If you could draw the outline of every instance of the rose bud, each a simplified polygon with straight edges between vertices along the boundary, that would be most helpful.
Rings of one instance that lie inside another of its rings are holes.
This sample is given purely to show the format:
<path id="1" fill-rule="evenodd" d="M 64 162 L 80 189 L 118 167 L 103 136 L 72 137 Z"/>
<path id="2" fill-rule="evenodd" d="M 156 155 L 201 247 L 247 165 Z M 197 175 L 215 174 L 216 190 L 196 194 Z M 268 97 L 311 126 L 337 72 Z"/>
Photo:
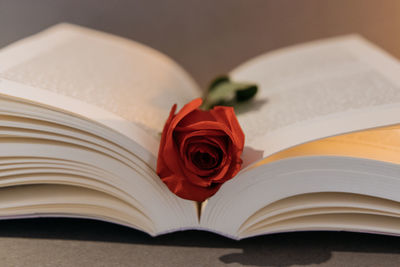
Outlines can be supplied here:
<path id="1" fill-rule="evenodd" d="M 234 177 L 239 172 L 242 163 L 241 156 L 244 145 L 244 134 L 239 124 L 232 107 L 221 106 L 217 106 L 208 111 L 198 109 L 202 103 L 202 99 L 198 98 L 185 105 L 176 115 L 175 113 L 177 106 L 173 106 L 163 129 L 158 155 L 157 168 L 157 173 L 162 180 L 172 192 L 182 198 L 197 201 L 203 201 L 216 193 L 223 183 Z"/>

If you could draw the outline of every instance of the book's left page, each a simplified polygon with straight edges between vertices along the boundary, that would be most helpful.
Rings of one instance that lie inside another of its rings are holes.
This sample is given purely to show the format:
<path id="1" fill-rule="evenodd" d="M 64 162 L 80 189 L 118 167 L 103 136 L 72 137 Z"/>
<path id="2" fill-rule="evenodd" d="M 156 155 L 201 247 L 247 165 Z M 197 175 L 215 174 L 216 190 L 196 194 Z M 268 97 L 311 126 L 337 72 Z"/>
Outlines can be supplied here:
<path id="1" fill-rule="evenodd" d="M 163 54 L 151 48 L 136 42 L 101 32 L 69 24 L 59 24 L 31 37 L 24 39 L 5 48 L 0 51 L 0 81 L 2 85 L 1 93 L 25 98 L 87 117 L 106 125 L 133 139 L 153 155 L 156 155 L 158 147 L 158 133 L 162 131 L 163 125 L 171 107 L 175 103 L 181 106 L 200 95 L 200 90 L 188 74 L 175 62 Z M 3 88 L 14 88 L 9 91 Z"/>
<path id="2" fill-rule="evenodd" d="M 155 169 L 160 133 L 173 104 L 181 106 L 200 95 L 197 85 L 181 67 L 165 55 L 141 44 L 105 33 L 67 24 L 60 24 L 31 37 L 27 38 L 0 50 L 0 191 L 4 192 L 4 205 L 0 207 L 0 219 L 6 218 L 48 216 L 85 217 L 106 220 L 134 227 L 153 235 L 184 228 L 192 228 L 198 225 L 196 202 L 181 199 L 171 193 L 157 175 Z"/>

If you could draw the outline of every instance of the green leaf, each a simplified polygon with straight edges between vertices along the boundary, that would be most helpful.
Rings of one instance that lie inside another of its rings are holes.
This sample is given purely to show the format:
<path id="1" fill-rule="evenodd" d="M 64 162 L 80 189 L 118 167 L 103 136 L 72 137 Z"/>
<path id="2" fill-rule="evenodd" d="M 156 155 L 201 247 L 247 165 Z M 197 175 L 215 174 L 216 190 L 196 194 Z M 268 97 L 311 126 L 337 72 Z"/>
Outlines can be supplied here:
<path id="1" fill-rule="evenodd" d="M 248 87 L 243 89 L 239 90 L 236 91 L 236 100 L 239 102 L 243 102 L 248 100 L 254 97 L 256 94 L 258 90 L 258 87 L 255 85 L 249 85 Z"/>
<path id="2" fill-rule="evenodd" d="M 228 76 L 219 76 L 211 83 L 209 88 L 203 100 L 202 109 L 208 110 L 218 105 L 227 106 L 234 106 L 239 103 L 244 102 L 249 100 L 255 96 L 258 90 L 257 85 L 248 83 L 244 83 L 234 82 L 230 80 Z"/>

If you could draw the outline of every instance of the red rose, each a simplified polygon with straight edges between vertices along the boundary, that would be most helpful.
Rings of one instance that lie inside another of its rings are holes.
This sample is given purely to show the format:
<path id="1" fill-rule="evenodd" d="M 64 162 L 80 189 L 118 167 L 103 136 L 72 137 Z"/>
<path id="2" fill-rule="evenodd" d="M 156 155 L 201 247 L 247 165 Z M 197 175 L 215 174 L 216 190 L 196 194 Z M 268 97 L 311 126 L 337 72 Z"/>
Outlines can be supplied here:
<path id="1" fill-rule="evenodd" d="M 157 166 L 157 173 L 170 190 L 181 198 L 198 201 L 203 201 L 216 193 L 223 183 L 232 178 L 237 174 L 240 169 L 242 162 L 240 157 L 242 153 L 244 145 L 244 135 L 235 115 L 232 107 L 218 106 L 208 111 L 200 110 L 199 107 L 202 103 L 202 99 L 198 98 L 187 104 L 175 115 L 176 105 L 173 106 L 169 116 L 164 127 L 160 144 Z"/>

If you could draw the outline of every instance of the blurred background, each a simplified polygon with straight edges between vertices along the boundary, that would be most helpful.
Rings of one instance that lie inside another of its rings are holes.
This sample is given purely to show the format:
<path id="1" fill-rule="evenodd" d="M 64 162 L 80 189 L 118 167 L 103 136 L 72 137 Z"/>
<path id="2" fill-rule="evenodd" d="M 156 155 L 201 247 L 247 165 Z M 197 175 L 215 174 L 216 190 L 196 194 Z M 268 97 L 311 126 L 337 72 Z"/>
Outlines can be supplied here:
<path id="1" fill-rule="evenodd" d="M 205 87 L 217 74 L 226 73 L 242 62 L 262 53 L 282 47 L 312 40 L 351 33 L 359 33 L 400 59 L 400 0 L 394 0 L 270 0 L 134 0 L 79 0 L 0 0 L 0 48 L 59 22 L 69 22 L 93 28 L 129 38 L 150 46 L 170 56 L 185 68 L 201 86 Z M 106 223 L 73 219 L 34 219 L 36 220 L 0 221 L 0 266 L 218 266 L 222 265 L 237 266 L 398 266 L 400 262 L 400 238 L 366 234 L 331 232 L 291 233 L 259 237 L 237 242 L 210 233 L 192 232 L 176 233 L 154 238 L 137 231 Z"/>

